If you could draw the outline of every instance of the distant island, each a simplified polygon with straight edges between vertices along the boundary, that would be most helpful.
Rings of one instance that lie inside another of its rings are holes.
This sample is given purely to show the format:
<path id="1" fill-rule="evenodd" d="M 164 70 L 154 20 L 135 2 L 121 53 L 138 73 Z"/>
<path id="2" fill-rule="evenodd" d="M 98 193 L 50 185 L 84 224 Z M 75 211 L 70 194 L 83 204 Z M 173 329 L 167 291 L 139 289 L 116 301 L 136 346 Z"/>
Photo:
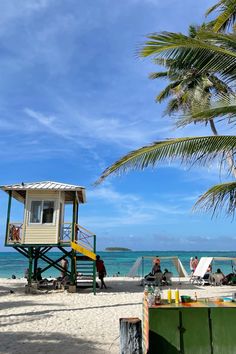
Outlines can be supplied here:
<path id="1" fill-rule="evenodd" d="M 131 249 L 122 247 L 108 247 L 104 250 L 109 252 L 122 251 L 133 251 Z"/>

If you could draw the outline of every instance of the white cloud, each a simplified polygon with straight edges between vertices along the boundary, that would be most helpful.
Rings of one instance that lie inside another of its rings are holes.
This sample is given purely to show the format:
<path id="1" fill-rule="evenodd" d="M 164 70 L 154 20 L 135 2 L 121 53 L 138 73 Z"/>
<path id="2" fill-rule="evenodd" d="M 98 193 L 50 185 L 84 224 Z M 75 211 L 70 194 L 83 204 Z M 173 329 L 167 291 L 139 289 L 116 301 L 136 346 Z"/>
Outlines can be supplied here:
<path id="1" fill-rule="evenodd" d="M 25 18 L 33 15 L 33 14 L 46 9 L 48 7 L 55 1 L 53 0 L 26 0 L 22 1 L 16 0 L 13 0 L 9 1 L 1 1 L 0 24 L 0 34 L 2 33 L 6 33 L 10 26 L 12 25 L 14 26 L 17 20 L 22 20 L 22 18 Z"/>
<path id="2" fill-rule="evenodd" d="M 170 203 L 168 198 L 160 202 L 156 202 L 155 200 L 145 199 L 140 195 L 127 193 L 121 193 L 114 189 L 110 183 L 105 186 L 96 188 L 95 190 L 87 190 L 88 202 L 91 206 L 100 204 L 101 210 L 109 210 L 105 217 L 101 215 L 99 216 L 96 215 L 92 217 L 82 217 L 83 221 L 94 227 L 102 229 L 108 228 L 119 227 L 123 225 L 151 225 L 159 223 L 170 224 L 176 221 L 175 218 L 180 215 L 184 215 L 188 209 L 183 207 L 183 205 L 177 205 Z M 117 216 L 110 216 L 114 214 Z"/>
<path id="3" fill-rule="evenodd" d="M 127 200 L 131 202 L 135 202 L 141 199 L 137 195 L 118 193 L 120 192 L 115 191 L 112 187 L 108 187 L 102 186 L 104 187 L 100 187 L 96 188 L 93 190 L 88 191 L 88 194 L 89 198 L 94 199 L 101 199 L 111 203 L 123 202 Z"/>
<path id="4" fill-rule="evenodd" d="M 31 117 L 36 119 L 38 122 L 47 127 L 52 127 L 52 123 L 54 122 L 56 118 L 53 116 L 47 116 L 40 113 L 32 110 L 28 108 L 25 108 L 25 113 Z"/>
<path id="5" fill-rule="evenodd" d="M 73 140 L 78 144 L 84 147 L 94 146 L 98 142 L 108 145 L 113 144 L 129 149 L 136 147 L 140 144 L 153 140 L 155 136 L 161 134 L 162 130 L 166 131 L 167 128 L 152 129 L 148 126 L 141 127 L 141 121 L 132 122 L 121 120 L 117 118 L 112 118 L 86 117 L 80 114 L 78 109 L 72 107 L 68 108 L 67 104 L 63 104 L 65 105 L 60 107 L 57 116 L 55 114 L 51 115 L 44 114 L 27 107 L 23 110 L 29 117 L 34 119 L 41 124 L 41 128 L 45 129 L 49 132 L 59 135 L 63 138 Z"/>

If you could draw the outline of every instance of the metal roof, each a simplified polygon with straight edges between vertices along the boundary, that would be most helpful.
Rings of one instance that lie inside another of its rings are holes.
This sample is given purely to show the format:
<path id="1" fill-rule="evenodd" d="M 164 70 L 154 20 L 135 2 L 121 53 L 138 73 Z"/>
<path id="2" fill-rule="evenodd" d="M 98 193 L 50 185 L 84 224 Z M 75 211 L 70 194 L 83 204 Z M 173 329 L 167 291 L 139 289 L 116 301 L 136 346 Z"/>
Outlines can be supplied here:
<path id="1" fill-rule="evenodd" d="M 80 202 L 84 203 L 86 201 L 85 192 L 85 187 L 74 185 L 56 182 L 50 181 L 43 181 L 41 182 L 21 183 L 9 185 L 4 185 L 0 186 L 0 189 L 7 192 L 12 191 L 18 192 L 23 197 L 22 191 L 23 192 L 27 190 L 50 190 L 57 191 L 74 192 L 78 192 Z"/>

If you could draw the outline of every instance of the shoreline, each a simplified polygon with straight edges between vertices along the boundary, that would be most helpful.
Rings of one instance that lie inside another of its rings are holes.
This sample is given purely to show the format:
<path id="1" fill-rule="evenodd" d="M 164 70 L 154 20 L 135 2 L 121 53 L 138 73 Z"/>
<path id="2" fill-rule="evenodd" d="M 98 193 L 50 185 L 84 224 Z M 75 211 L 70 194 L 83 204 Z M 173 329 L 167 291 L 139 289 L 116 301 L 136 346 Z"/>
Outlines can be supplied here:
<path id="1" fill-rule="evenodd" d="M 104 279 L 109 289 L 97 289 L 97 295 L 93 295 L 92 289 L 81 289 L 76 293 L 68 293 L 62 290 L 53 290 L 46 293 L 33 295 L 24 293 L 25 279 L 8 279 L 0 278 L 0 337 L 1 343 L 0 354 L 16 354 L 56 352 L 60 354 L 84 353 L 91 354 L 119 353 L 119 318 L 126 317 L 138 317 L 142 319 L 143 288 L 137 278 L 112 277 Z M 208 298 L 232 294 L 236 289 L 232 286 L 206 287 L 192 285 L 182 278 L 175 278 L 172 289 L 179 288 L 180 295 L 187 294 L 193 297 L 196 291 L 198 298 Z M 162 287 L 162 297 L 167 298 L 168 287 Z M 9 289 L 15 292 L 10 294 Z"/>

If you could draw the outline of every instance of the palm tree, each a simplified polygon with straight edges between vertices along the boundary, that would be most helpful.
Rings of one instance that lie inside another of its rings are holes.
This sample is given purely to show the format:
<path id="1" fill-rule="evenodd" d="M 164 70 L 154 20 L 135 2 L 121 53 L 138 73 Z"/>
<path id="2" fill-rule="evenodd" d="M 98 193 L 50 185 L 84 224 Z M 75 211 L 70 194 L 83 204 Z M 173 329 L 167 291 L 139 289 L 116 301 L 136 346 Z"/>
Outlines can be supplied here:
<path id="1" fill-rule="evenodd" d="M 203 107 L 208 108 L 212 101 L 212 97 L 222 95 L 232 95 L 233 91 L 229 85 L 220 79 L 214 74 L 210 72 L 201 72 L 200 70 L 193 67 L 185 67 L 182 63 L 177 60 L 171 59 L 164 60 L 159 57 L 155 60 L 157 64 L 165 66 L 168 70 L 164 72 L 156 72 L 151 74 L 149 78 L 153 79 L 168 78 L 170 82 L 156 97 L 156 101 L 160 103 L 166 99 L 170 98 L 165 114 L 172 115 L 180 112 L 185 113 L 195 106 L 200 105 Z M 201 33 L 208 30 L 208 25 L 204 24 L 201 26 L 189 26 L 189 38 L 197 38 L 201 37 Z M 209 122 L 213 135 L 219 135 L 214 122 L 213 116 L 209 118 L 204 120 L 205 125 Z M 229 153 L 227 160 L 232 169 L 233 174 L 236 176 L 236 169 L 233 158 Z M 192 119 L 179 119 L 177 126 L 181 126 L 192 123 Z M 201 120 L 194 119 L 194 123 L 203 121 Z"/>
<path id="2" fill-rule="evenodd" d="M 213 33 L 207 28 L 199 32 L 197 37 L 192 37 L 179 33 L 166 32 L 149 34 L 147 41 L 139 53 L 141 57 L 146 57 L 150 56 L 158 63 L 171 67 L 172 70 L 192 70 L 196 70 L 199 75 L 214 75 L 228 84 L 235 85 L 236 73 L 236 33 L 225 34 L 223 33 Z M 113 164 L 104 171 L 97 183 L 100 183 L 111 174 L 120 174 L 133 169 L 143 169 L 149 167 L 154 167 L 159 163 L 165 160 L 171 161 L 175 159 L 187 164 L 199 164 L 204 166 L 217 160 L 221 165 L 226 162 L 230 163 L 228 168 L 230 173 L 236 174 L 234 166 L 234 156 L 236 149 L 236 136 L 216 136 L 190 137 L 158 141 L 129 153 Z M 196 207 L 200 206 L 206 210 L 211 210 L 214 214 L 226 208 L 228 214 L 233 215 L 236 207 L 236 182 L 231 182 L 214 186 L 204 193 L 196 203 Z M 223 97 L 222 101 L 211 102 L 210 106 L 203 105 L 200 110 L 190 107 L 192 112 L 184 120 L 188 122 L 198 121 L 206 121 L 215 119 L 219 117 L 232 121 L 236 115 L 236 100 L 234 96 L 232 97 Z M 168 73 L 158 73 L 155 77 L 167 77 Z M 224 1 L 220 1 L 212 10 L 217 9 Z M 235 20 L 233 16 L 231 22 Z"/>
<path id="3" fill-rule="evenodd" d="M 236 19 L 236 0 L 220 0 L 218 3 L 211 7 L 207 10 L 206 15 L 207 16 L 212 13 L 216 10 L 220 11 L 220 15 L 214 20 L 211 23 L 214 31 L 217 32 L 223 32 L 228 29 L 229 29 L 233 26 Z"/>
<path id="4" fill-rule="evenodd" d="M 168 62 L 168 70 L 164 72 L 157 72 L 150 74 L 150 79 L 161 79 L 159 78 L 169 79 L 170 83 L 157 95 L 156 102 L 161 103 L 170 98 L 167 107 L 164 113 L 171 116 L 177 112 L 180 113 L 180 112 L 184 113 L 190 109 L 192 105 L 199 103 L 209 105 L 213 96 L 224 94 L 232 94 L 232 90 L 230 86 L 215 75 L 210 73 L 199 73 L 199 71 L 194 68 L 189 68 L 180 70 L 178 69 L 172 69 L 171 65 L 171 61 Z"/>
<path id="5" fill-rule="evenodd" d="M 148 167 L 155 167 L 160 163 L 166 160 L 171 161 L 175 159 L 185 164 L 206 166 L 216 161 L 222 165 L 227 162 L 229 154 L 234 157 L 234 152 L 236 149 L 236 136 L 218 136 L 188 137 L 158 141 L 129 153 L 113 164 L 104 171 L 97 183 L 100 183 L 111 174 L 122 174 L 130 170 L 142 170 Z M 233 215 L 236 207 L 236 182 L 231 182 L 214 186 L 211 188 L 200 197 L 195 206 L 203 208 L 205 210 L 211 210 L 214 214 L 225 209 L 228 214 Z M 192 119 L 201 119 L 205 120 L 214 117 L 223 117 L 226 119 L 236 117 L 236 99 L 229 103 L 228 98 L 203 111 L 197 111 L 192 114 Z M 229 171 L 230 173 L 235 166 L 230 166 Z"/>
<path id="6" fill-rule="evenodd" d="M 170 84 L 157 95 L 156 101 L 160 103 L 167 98 L 172 98 L 169 103 L 166 112 L 169 116 L 178 111 L 182 111 L 184 112 L 190 108 L 193 103 L 205 101 L 209 103 L 212 95 L 232 93 L 231 88 L 224 81 L 220 80 L 217 76 L 210 72 L 202 72 L 192 66 L 190 67 L 184 63 L 177 61 L 179 60 L 160 58 L 161 54 L 154 61 L 156 64 L 161 65 L 168 70 L 161 72 L 157 72 L 151 73 L 149 77 L 152 79 L 158 79 L 162 78 L 170 80 Z M 209 26 L 205 23 L 200 26 L 189 26 L 189 31 L 188 36 L 190 39 L 195 38 L 199 38 L 202 32 L 208 30 Z M 152 55 L 153 53 L 148 54 Z"/>

